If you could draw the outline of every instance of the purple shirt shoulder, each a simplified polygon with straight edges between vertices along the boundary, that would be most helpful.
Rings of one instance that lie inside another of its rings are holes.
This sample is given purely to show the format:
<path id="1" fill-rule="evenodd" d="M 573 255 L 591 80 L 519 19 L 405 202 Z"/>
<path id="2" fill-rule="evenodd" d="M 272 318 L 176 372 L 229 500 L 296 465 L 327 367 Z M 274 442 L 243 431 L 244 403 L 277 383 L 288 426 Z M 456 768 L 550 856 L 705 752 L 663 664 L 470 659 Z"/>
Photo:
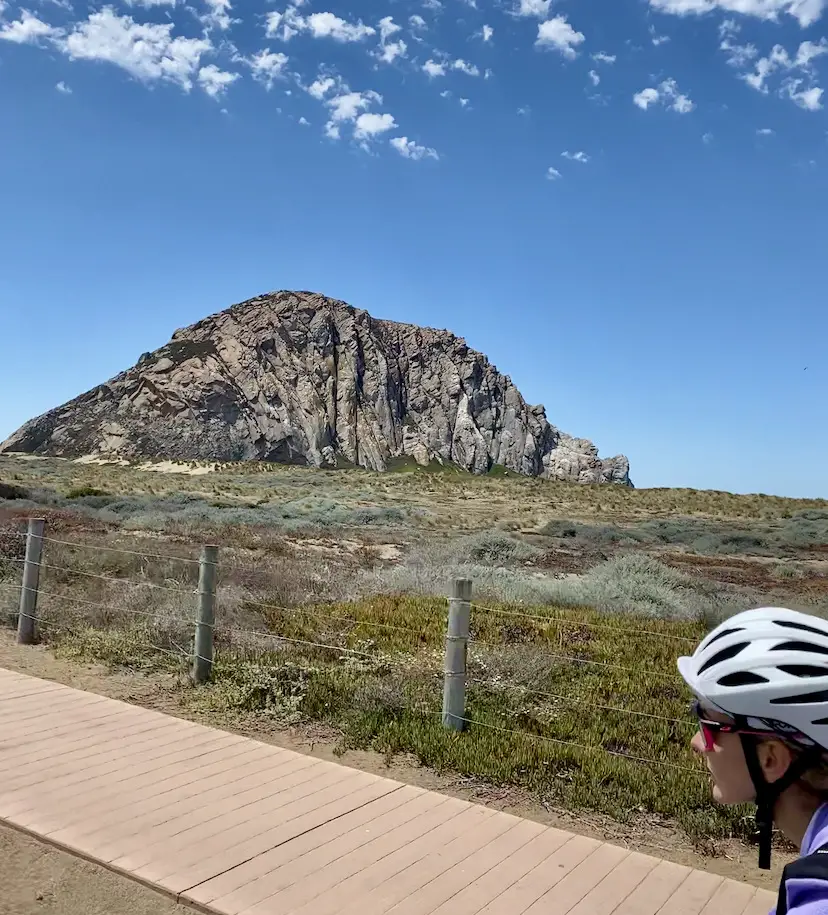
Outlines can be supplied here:
<path id="1" fill-rule="evenodd" d="M 805 878 L 789 878 L 786 882 L 788 915 L 828 915 L 828 879 L 821 879 L 813 877 Z M 814 814 L 803 839 L 801 855 L 805 856 L 813 853 L 828 844 L 828 804 L 823 804 Z M 775 915 L 775 908 L 769 915 Z"/>

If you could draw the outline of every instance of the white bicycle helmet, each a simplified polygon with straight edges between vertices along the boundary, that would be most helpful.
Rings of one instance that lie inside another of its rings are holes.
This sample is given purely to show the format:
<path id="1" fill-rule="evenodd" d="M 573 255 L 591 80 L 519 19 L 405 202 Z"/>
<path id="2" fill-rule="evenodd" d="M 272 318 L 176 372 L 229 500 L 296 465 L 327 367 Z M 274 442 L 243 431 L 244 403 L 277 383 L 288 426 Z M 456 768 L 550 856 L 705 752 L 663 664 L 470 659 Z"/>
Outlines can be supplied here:
<path id="1" fill-rule="evenodd" d="M 818 746 L 828 751 L 828 622 L 817 617 L 783 608 L 767 607 L 742 612 L 721 624 L 702 641 L 691 657 L 679 658 L 678 665 L 681 675 L 698 698 L 727 714 L 748 719 L 751 727 L 772 732 L 803 746 Z"/>
<path id="2" fill-rule="evenodd" d="M 819 763 L 828 751 L 828 622 L 817 617 L 783 608 L 765 607 L 739 613 L 714 629 L 699 645 L 691 657 L 678 659 L 679 672 L 700 701 L 732 717 L 740 730 L 765 732 L 795 745 L 803 751 L 780 780 L 770 785 L 765 781 L 756 750 L 756 737 L 741 735 L 745 756 L 756 791 L 757 823 L 759 833 L 760 867 L 769 868 L 773 813 L 778 796 L 809 768 Z"/>

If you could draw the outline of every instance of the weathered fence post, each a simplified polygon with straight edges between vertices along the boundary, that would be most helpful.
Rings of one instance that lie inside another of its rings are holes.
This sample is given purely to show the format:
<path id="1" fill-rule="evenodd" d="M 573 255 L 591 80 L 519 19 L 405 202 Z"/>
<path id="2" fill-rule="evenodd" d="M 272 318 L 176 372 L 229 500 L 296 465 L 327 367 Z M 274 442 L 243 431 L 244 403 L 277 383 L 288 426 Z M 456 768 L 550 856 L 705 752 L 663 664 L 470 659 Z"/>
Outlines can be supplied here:
<path id="1" fill-rule="evenodd" d="M 449 605 L 445 652 L 443 705 L 442 716 L 444 727 L 457 731 L 465 730 L 465 701 L 467 666 L 467 646 L 469 637 L 472 589 L 472 582 L 467 579 L 458 579 L 453 581 Z"/>
<path id="2" fill-rule="evenodd" d="M 194 682 L 201 683 L 208 681 L 211 677 L 214 654 L 214 634 L 218 556 L 218 546 L 204 546 L 200 557 L 198 595 L 198 614 L 195 633 L 193 675 Z"/>
<path id="3" fill-rule="evenodd" d="M 18 644 L 34 644 L 36 637 L 36 614 L 41 556 L 45 523 L 44 519 L 29 519 L 26 543 L 26 548 L 19 608 L 17 640 Z"/>

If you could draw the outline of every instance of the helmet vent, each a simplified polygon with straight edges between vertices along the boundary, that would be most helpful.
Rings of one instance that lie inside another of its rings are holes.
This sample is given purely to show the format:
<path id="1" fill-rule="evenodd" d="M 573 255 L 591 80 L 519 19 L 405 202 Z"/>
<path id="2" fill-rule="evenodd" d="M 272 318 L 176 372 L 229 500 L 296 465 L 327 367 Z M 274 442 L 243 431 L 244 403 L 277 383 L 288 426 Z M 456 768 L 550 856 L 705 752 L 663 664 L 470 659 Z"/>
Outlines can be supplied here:
<path id="1" fill-rule="evenodd" d="M 753 672 L 745 671 L 740 671 L 723 676 L 717 681 L 719 685 L 729 687 L 735 687 L 769 682 L 767 678 Z"/>
<path id="2" fill-rule="evenodd" d="M 825 637 L 828 633 L 824 630 L 801 623 L 787 620 L 774 620 L 774 623 L 779 626 L 813 633 Z"/>
<path id="3" fill-rule="evenodd" d="M 819 703 L 823 703 L 828 702 L 828 690 L 822 690 L 814 692 L 775 698 L 770 699 L 770 704 L 779 705 L 793 705 Z"/>
<path id="4" fill-rule="evenodd" d="M 728 628 L 716 634 L 711 637 L 699 647 L 698 651 L 703 651 L 710 647 L 716 641 L 728 635 L 742 631 L 742 627 L 738 627 L 734 628 Z"/>
<path id="5" fill-rule="evenodd" d="M 714 655 L 705 662 L 698 670 L 698 674 L 702 673 L 710 667 L 733 658 L 748 646 L 749 642 L 742 642 L 727 647 Z"/>
<path id="6" fill-rule="evenodd" d="M 828 647 L 807 642 L 793 641 L 787 641 L 774 646 L 769 650 L 776 651 L 795 651 L 809 653 L 815 653 L 828 655 Z"/>
<path id="7" fill-rule="evenodd" d="M 778 669 L 793 676 L 804 678 L 828 676 L 828 670 L 824 667 L 820 667 L 813 665 L 778 665 Z"/>

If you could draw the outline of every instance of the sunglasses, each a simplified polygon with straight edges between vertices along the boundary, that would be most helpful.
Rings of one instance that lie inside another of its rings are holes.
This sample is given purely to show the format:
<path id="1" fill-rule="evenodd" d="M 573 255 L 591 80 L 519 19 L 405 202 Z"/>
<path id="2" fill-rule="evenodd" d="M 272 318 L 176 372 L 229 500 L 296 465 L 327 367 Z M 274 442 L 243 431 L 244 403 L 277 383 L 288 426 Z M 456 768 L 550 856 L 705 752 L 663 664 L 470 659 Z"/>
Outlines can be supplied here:
<path id="1" fill-rule="evenodd" d="M 702 706 L 697 700 L 692 703 L 692 712 L 697 717 L 704 744 L 705 752 L 712 752 L 716 746 L 716 739 L 719 734 L 741 734 L 768 737 L 768 732 L 744 728 L 735 723 L 727 723 L 705 718 Z"/>

